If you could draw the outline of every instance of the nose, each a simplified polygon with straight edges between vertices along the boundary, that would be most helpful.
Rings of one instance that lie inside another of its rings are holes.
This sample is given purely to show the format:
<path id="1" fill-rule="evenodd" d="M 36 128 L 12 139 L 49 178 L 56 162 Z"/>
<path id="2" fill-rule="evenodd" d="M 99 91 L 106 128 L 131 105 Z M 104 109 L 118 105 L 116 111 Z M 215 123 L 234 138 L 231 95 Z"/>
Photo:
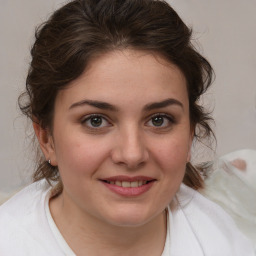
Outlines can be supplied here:
<path id="1" fill-rule="evenodd" d="M 126 128 L 126 129 L 118 134 L 116 141 L 115 146 L 112 152 L 112 159 L 114 163 L 126 166 L 129 169 L 135 169 L 145 164 L 149 158 L 149 154 L 143 137 L 140 133 L 137 128 L 127 127 Z"/>

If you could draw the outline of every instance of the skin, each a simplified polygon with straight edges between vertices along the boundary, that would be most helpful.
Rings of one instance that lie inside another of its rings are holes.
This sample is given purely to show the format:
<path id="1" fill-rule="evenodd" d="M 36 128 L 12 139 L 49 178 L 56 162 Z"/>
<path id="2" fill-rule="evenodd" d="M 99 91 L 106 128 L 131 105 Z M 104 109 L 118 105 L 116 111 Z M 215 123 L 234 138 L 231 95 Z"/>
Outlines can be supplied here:
<path id="1" fill-rule="evenodd" d="M 58 93 L 55 104 L 53 126 L 51 134 L 34 123 L 35 130 L 46 159 L 50 159 L 52 165 L 58 166 L 64 187 L 63 192 L 57 197 L 50 200 L 50 209 L 57 226 L 67 242 L 77 255 L 83 251 L 82 255 L 146 255 L 161 255 L 164 247 L 166 230 L 166 222 L 165 209 L 171 201 L 178 189 L 184 176 L 186 163 L 190 157 L 190 149 L 193 137 L 189 116 L 189 104 L 185 78 L 181 71 L 174 65 L 157 55 L 145 52 L 132 50 L 110 52 L 93 60 L 83 74 L 66 88 Z M 152 177 L 155 181 L 148 191 L 138 196 L 132 197 L 124 197 L 109 190 L 100 180 L 110 176 L 125 175 L 131 177 L 142 175 Z M 114 109 L 104 109 L 100 106 L 91 106 L 91 100 L 110 104 Z M 90 115 L 97 114 L 95 121 L 101 126 L 96 127 Z M 165 106 L 153 103 L 166 102 Z"/>

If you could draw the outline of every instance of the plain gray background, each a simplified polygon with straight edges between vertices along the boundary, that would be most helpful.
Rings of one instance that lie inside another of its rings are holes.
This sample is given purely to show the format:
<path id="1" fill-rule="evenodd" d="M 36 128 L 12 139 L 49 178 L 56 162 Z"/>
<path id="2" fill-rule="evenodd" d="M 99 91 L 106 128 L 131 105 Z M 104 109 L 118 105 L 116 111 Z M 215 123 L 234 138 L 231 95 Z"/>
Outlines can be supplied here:
<path id="1" fill-rule="evenodd" d="M 256 52 L 255 48 L 256 36 L 256 0 L 241 1 L 237 0 L 217 0 L 213 1 L 199 0 L 170 0 L 170 2 L 186 23 L 194 28 L 194 38 L 198 41 L 197 46 L 200 50 L 209 60 L 215 69 L 216 79 L 212 88 L 202 100 L 210 109 L 214 109 L 213 115 L 216 121 L 216 133 L 218 141 L 218 146 L 216 152 L 216 157 L 221 156 L 229 152 L 246 148 L 256 149 L 256 84 L 255 80 L 256 66 Z M 30 140 L 28 136 L 31 132 L 25 118 L 21 116 L 17 104 L 17 97 L 24 88 L 26 75 L 30 58 L 29 51 L 33 41 L 35 27 L 45 20 L 53 10 L 59 7 L 63 1 L 59 0 L 0 0 L 0 109 L 1 125 L 0 139 L 1 143 L 0 152 L 1 167 L 0 172 L 0 191 L 8 192 L 14 190 L 28 182 L 33 169 L 33 153 L 30 148 Z"/>

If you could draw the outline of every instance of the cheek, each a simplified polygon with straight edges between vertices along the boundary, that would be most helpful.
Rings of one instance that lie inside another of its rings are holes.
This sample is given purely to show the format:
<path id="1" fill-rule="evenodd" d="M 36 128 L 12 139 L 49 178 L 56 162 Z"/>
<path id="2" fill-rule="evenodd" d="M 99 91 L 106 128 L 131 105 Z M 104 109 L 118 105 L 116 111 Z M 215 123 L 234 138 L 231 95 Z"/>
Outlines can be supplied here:
<path id="1" fill-rule="evenodd" d="M 185 171 L 186 165 L 190 147 L 189 140 L 184 136 L 186 138 L 173 138 L 167 139 L 161 142 L 156 150 L 154 154 L 157 161 L 159 165 L 161 165 L 163 171 L 168 175 L 180 176 L 181 174 L 182 176 Z"/>
<path id="2" fill-rule="evenodd" d="M 78 137 L 70 135 L 70 136 L 65 138 L 65 140 L 55 140 L 58 141 L 55 148 L 56 150 L 56 154 L 59 170 L 61 175 L 64 180 L 65 178 L 64 176 L 68 177 L 72 179 L 78 179 L 84 176 L 92 176 L 100 166 L 106 158 L 108 154 L 108 148 L 103 145 L 107 145 L 106 143 L 99 145 L 93 140 L 91 140 L 82 136 Z M 60 134 L 60 138 L 64 138 Z"/>

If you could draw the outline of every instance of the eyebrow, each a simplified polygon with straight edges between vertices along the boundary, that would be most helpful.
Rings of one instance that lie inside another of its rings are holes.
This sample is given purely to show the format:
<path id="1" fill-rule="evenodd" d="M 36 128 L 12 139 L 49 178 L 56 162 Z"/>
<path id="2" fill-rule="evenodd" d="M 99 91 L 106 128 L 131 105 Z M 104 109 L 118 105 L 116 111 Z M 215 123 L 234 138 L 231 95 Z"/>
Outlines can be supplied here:
<path id="1" fill-rule="evenodd" d="M 89 105 L 97 108 L 106 110 L 117 111 L 117 108 L 114 106 L 108 103 L 99 101 L 91 100 L 84 100 L 77 102 L 71 105 L 69 108 L 70 109 L 81 106 L 85 105 Z"/>
<path id="2" fill-rule="evenodd" d="M 105 102 L 93 100 L 82 100 L 71 105 L 69 108 L 70 109 L 81 106 L 85 105 L 89 105 L 100 109 L 114 111 L 118 111 L 117 107 L 116 107 L 113 105 Z M 183 110 L 183 104 L 179 101 L 175 99 L 171 98 L 158 102 L 156 102 L 150 103 L 144 106 L 143 110 L 144 112 L 149 111 L 156 109 L 163 108 L 171 105 L 175 105 L 180 106 Z"/>
<path id="3" fill-rule="evenodd" d="M 160 102 L 156 102 L 148 104 L 143 108 L 144 111 L 148 111 L 160 108 L 163 108 L 171 105 L 175 105 L 179 106 L 183 109 L 184 109 L 183 104 L 179 101 L 175 99 L 171 98 L 169 98 Z"/>

